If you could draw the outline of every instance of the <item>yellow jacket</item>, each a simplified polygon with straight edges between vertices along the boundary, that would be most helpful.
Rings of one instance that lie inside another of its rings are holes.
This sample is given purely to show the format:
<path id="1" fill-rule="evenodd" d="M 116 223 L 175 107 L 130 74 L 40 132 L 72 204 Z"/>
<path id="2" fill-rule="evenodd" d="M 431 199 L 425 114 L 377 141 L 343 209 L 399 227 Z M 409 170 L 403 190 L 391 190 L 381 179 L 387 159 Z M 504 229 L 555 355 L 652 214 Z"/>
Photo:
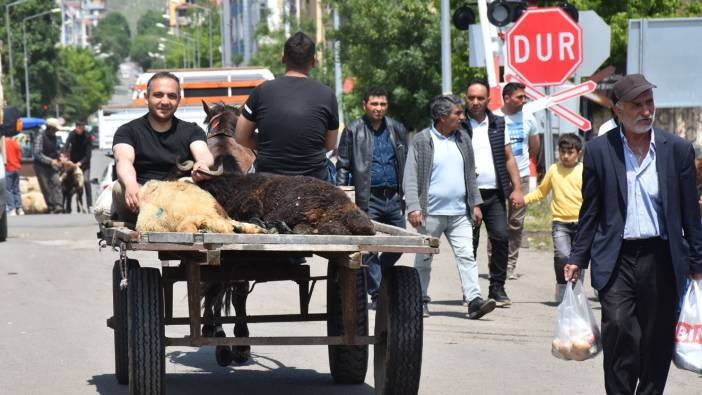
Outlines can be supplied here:
<path id="1" fill-rule="evenodd" d="M 554 221 L 565 222 L 569 223 L 578 222 L 579 211 L 582 204 L 582 192 L 581 194 L 583 165 L 579 163 L 572 168 L 568 168 L 559 163 L 551 165 L 540 185 L 532 192 L 526 195 L 524 199 L 526 204 L 530 204 L 543 199 L 549 192 L 553 193 L 551 205 L 552 216 Z"/>

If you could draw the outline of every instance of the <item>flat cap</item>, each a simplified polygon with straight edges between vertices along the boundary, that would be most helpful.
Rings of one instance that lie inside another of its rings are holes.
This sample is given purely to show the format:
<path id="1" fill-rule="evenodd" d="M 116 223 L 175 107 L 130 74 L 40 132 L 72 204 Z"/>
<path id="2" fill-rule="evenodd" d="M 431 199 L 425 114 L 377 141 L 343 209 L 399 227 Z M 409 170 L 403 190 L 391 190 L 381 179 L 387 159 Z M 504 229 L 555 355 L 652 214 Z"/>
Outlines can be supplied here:
<path id="1" fill-rule="evenodd" d="M 637 97 L 644 92 L 648 90 L 656 87 L 655 85 L 646 80 L 642 74 L 631 74 L 623 77 L 614 84 L 612 93 L 613 97 L 612 100 L 615 104 L 620 101 L 630 101 Z"/>

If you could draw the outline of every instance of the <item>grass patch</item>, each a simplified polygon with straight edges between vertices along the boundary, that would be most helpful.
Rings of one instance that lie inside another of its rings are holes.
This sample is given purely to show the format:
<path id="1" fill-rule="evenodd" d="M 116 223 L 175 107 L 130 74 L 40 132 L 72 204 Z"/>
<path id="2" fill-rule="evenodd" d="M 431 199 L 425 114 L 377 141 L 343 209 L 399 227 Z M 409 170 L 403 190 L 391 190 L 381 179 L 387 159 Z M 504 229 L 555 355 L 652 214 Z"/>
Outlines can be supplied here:
<path id="1" fill-rule="evenodd" d="M 527 210 L 524 225 L 522 247 L 539 249 L 540 250 L 552 250 L 552 244 L 551 230 L 552 226 L 552 217 L 549 199 L 544 199 L 539 202 L 527 206 Z"/>

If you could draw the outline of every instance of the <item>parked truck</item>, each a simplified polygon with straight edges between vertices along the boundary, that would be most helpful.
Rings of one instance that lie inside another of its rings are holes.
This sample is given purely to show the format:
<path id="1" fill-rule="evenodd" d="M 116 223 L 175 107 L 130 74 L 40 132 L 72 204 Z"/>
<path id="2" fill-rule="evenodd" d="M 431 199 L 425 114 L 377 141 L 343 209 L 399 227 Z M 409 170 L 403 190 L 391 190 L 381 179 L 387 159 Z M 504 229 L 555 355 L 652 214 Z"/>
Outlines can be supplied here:
<path id="1" fill-rule="evenodd" d="M 196 123 L 205 128 L 204 120 L 205 116 L 202 106 L 202 99 L 209 103 L 222 102 L 232 105 L 242 105 L 246 100 L 253 89 L 263 82 L 274 78 L 273 74 L 267 68 L 253 67 L 243 68 L 185 69 L 169 70 L 180 79 L 181 91 L 181 101 L 175 116 L 183 120 Z M 159 70 L 151 70 L 138 76 L 132 92 L 131 105 L 108 105 L 101 108 L 98 112 L 99 140 L 99 148 L 105 150 L 111 150 L 113 137 L 119 126 L 143 115 L 147 112 L 147 105 L 144 96 L 148 80 Z"/>

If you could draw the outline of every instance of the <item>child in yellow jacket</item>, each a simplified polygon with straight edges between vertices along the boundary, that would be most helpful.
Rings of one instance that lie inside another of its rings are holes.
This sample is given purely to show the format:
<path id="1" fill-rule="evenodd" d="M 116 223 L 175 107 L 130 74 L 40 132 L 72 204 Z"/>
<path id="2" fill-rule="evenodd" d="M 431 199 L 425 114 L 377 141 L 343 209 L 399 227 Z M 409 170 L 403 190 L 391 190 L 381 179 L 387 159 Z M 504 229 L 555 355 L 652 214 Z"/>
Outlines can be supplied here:
<path id="1" fill-rule="evenodd" d="M 524 197 L 525 204 L 530 204 L 544 199 L 552 191 L 551 213 L 553 218 L 552 227 L 552 234 L 554 250 L 554 269 L 556 276 L 556 301 L 560 303 L 567 283 L 564 277 L 563 269 L 569 257 L 572 243 L 578 227 L 578 219 L 580 208 L 582 204 L 582 195 L 581 190 L 583 165 L 579 161 L 583 145 L 582 140 L 576 135 L 571 133 L 562 135 L 559 139 L 558 146 L 560 163 L 551 165 L 539 186 L 535 190 Z"/>

